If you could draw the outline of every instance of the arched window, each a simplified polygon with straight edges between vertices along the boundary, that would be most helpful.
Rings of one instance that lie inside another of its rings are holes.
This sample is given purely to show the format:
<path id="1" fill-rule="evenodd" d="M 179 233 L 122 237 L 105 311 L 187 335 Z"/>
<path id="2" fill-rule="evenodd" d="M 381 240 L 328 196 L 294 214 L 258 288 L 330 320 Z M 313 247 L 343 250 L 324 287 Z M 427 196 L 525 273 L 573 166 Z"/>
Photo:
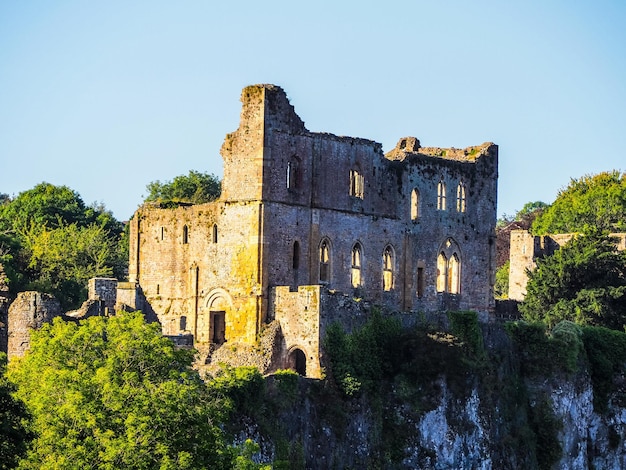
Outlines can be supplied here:
<path id="1" fill-rule="evenodd" d="M 454 294 L 459 294 L 459 269 L 460 265 L 458 256 L 455 252 L 450 259 L 448 264 L 447 287 L 447 292 Z"/>
<path id="2" fill-rule="evenodd" d="M 300 249 L 299 242 L 295 241 L 293 245 L 292 262 L 292 268 L 296 271 L 299 267 Z"/>
<path id="3" fill-rule="evenodd" d="M 361 173 L 359 169 L 351 169 L 350 172 L 350 195 L 357 198 L 364 199 L 364 177 L 362 173 Z"/>
<path id="4" fill-rule="evenodd" d="M 411 193 L 411 220 L 418 220 L 416 219 L 420 216 L 419 209 L 419 192 L 416 187 Z"/>
<path id="5" fill-rule="evenodd" d="M 351 284 L 353 288 L 357 288 L 362 285 L 361 276 L 362 251 L 360 243 L 356 243 L 352 249 L 351 258 Z"/>
<path id="6" fill-rule="evenodd" d="M 300 183 L 300 168 L 299 159 L 294 156 L 289 160 L 287 164 L 286 179 L 286 186 L 288 190 L 295 190 L 299 187 Z"/>
<path id="7" fill-rule="evenodd" d="M 187 244 L 188 243 L 189 231 L 188 226 L 184 224 L 183 229 L 182 242 L 183 244 Z"/>
<path id="8" fill-rule="evenodd" d="M 436 286 L 437 292 L 445 292 L 446 288 L 447 263 L 447 258 L 442 251 L 437 258 L 437 279 Z"/>
<path id="9" fill-rule="evenodd" d="M 212 228 L 212 241 L 213 243 L 217 243 L 218 241 L 218 229 L 217 224 L 214 224 Z"/>
<path id="10" fill-rule="evenodd" d="M 383 291 L 391 291 L 394 286 L 394 255 L 392 247 L 388 245 L 383 252 Z"/>
<path id="11" fill-rule="evenodd" d="M 461 181 L 458 186 L 457 189 L 457 211 L 460 212 L 465 212 L 466 210 L 466 190 L 465 183 Z"/>
<path id="12" fill-rule="evenodd" d="M 461 290 L 461 260 L 459 247 L 453 239 L 448 238 L 442 248 L 437 260 L 437 292 L 453 294 L 460 294 Z"/>
<path id="13" fill-rule="evenodd" d="M 437 188 L 437 209 L 440 210 L 446 210 L 446 191 L 445 184 L 442 178 L 439 182 Z"/>
<path id="14" fill-rule="evenodd" d="M 324 239 L 320 244 L 319 253 L 319 281 L 322 283 L 330 283 L 330 248 L 328 240 Z"/>

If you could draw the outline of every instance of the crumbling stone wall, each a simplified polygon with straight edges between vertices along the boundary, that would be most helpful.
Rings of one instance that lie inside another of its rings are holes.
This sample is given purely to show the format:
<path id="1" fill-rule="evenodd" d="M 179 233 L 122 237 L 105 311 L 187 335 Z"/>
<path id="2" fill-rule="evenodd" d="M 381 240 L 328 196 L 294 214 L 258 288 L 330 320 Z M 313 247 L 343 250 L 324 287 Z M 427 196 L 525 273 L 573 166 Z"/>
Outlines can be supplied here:
<path id="1" fill-rule="evenodd" d="M 225 339 L 214 346 L 231 348 L 234 342 L 253 345 L 267 320 L 280 317 L 288 348 L 298 347 L 308 355 L 307 375 L 311 358 L 318 364 L 319 346 L 290 331 L 292 324 L 319 330 L 319 318 L 309 318 L 301 325 L 296 317 L 302 310 L 300 292 L 319 291 L 319 286 L 399 311 L 432 312 L 449 309 L 473 309 L 488 315 L 494 310 L 496 192 L 498 149 L 491 142 L 463 149 L 423 148 L 415 137 L 401 138 L 395 149 L 384 155 L 380 144 L 370 140 L 308 131 L 280 87 L 273 85 L 256 85 L 243 89 L 241 119 L 238 130 L 226 136 L 221 152 L 224 162 L 222 197 L 214 203 L 166 208 L 151 203 L 139 209 L 130 223 L 131 232 L 129 282 L 145 295 L 145 309 L 155 312 L 167 335 L 192 334 L 197 344 L 214 344 L 224 316 Z M 456 257 L 455 288 L 442 281 L 449 269 L 437 264 L 441 254 Z M 359 247 L 358 282 L 353 281 L 355 247 Z M 320 257 L 322 243 L 329 256 L 322 264 Z"/>
<path id="2" fill-rule="evenodd" d="M 56 298 L 49 294 L 32 291 L 20 292 L 9 307 L 8 316 L 8 350 L 7 352 L 9 360 L 13 357 L 22 356 L 29 347 L 30 341 L 30 331 L 34 329 L 39 329 L 45 323 L 51 322 L 54 318 L 62 315 L 60 304 Z"/>

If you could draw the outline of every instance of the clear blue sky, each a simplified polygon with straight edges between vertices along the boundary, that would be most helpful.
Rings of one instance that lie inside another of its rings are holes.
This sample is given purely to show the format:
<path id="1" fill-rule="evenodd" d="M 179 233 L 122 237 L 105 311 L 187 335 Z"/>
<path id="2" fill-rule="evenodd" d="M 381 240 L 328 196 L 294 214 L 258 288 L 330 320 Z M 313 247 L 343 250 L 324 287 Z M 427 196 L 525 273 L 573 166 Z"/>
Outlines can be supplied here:
<path id="1" fill-rule="evenodd" d="M 309 130 L 371 139 L 382 143 L 386 152 L 403 136 L 417 136 L 423 145 L 461 148 L 491 140 L 500 146 L 498 214 L 513 214 L 527 202 L 538 200 L 550 203 L 571 178 L 613 169 L 626 171 L 626 5 L 623 0 L 443 1 L 233 1 L 29 1 L 0 1 L 0 193 L 15 195 L 43 181 L 76 189 L 86 203 L 101 202 L 119 219 L 127 220 L 142 202 L 147 182 L 169 180 L 192 169 L 223 175 L 219 150 L 225 135 L 238 127 L 241 88 L 253 83 L 272 83 L 282 86 Z"/>

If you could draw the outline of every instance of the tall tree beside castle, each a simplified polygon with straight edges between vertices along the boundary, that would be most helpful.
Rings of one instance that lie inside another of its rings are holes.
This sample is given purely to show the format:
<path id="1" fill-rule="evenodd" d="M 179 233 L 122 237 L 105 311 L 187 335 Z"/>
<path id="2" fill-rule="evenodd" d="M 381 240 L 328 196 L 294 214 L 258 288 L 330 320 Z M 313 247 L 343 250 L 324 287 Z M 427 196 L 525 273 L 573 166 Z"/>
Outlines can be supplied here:
<path id="1" fill-rule="evenodd" d="M 567 187 L 559 192 L 555 201 L 534 220 L 530 231 L 536 235 L 578 232 L 584 231 L 586 227 L 595 227 L 606 232 L 621 232 L 626 231 L 626 175 L 615 170 L 594 175 L 587 175 L 577 179 L 572 179 Z"/>
<path id="2" fill-rule="evenodd" d="M 38 290 L 54 294 L 66 309 L 77 308 L 86 297 L 85 284 L 90 277 L 111 275 L 123 277 L 127 264 L 127 246 L 124 242 L 124 226 L 102 205 L 86 206 L 78 193 L 65 186 L 56 186 L 45 182 L 23 192 L 13 199 L 4 198 L 0 206 L 0 261 L 5 267 L 12 294 L 24 290 Z"/>

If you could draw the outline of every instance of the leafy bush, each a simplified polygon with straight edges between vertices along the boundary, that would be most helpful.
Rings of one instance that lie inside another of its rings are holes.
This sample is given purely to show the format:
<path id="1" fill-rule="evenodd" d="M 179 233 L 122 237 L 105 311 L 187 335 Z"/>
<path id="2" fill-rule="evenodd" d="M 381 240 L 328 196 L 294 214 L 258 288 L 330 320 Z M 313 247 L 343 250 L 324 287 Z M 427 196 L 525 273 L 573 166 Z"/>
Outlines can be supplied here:
<path id="1" fill-rule="evenodd" d="M 221 192 L 221 183 L 218 177 L 212 174 L 198 172 L 191 169 L 188 175 L 181 175 L 176 177 L 171 181 L 163 183 L 159 181 L 153 181 L 147 185 L 148 195 L 145 201 L 160 201 L 164 203 L 173 202 L 187 202 L 197 204 L 209 202 L 218 198 Z"/>
<path id="2" fill-rule="evenodd" d="M 508 299 L 509 283 L 510 261 L 511 260 L 507 260 L 501 267 L 497 269 L 495 282 L 494 289 L 494 294 L 495 298 L 500 299 Z"/>
<path id="3" fill-rule="evenodd" d="M 472 311 L 448 312 L 448 317 L 450 321 L 452 333 L 459 338 L 468 357 L 477 362 L 483 361 L 486 357 L 483 341 L 482 331 L 479 324 L 477 313 Z"/>
<path id="4" fill-rule="evenodd" d="M 536 322 L 530 323 L 519 321 L 517 322 L 510 322 L 505 325 L 507 332 L 512 339 L 521 356 L 522 373 L 526 376 L 546 376 L 562 372 L 574 372 L 578 366 L 579 353 L 581 349 L 575 338 L 578 333 L 576 327 L 569 322 L 555 329 L 557 331 L 556 335 L 548 335 L 545 324 Z"/>
<path id="5" fill-rule="evenodd" d="M 353 396 L 363 390 L 374 390 L 383 378 L 390 376 L 394 369 L 394 363 L 397 357 L 397 349 L 402 330 L 400 323 L 395 318 L 383 318 L 380 312 L 375 310 L 364 326 L 349 335 L 344 332 L 340 325 L 334 324 L 328 328 L 324 346 L 330 357 L 332 372 L 337 384 L 347 396 Z"/>
<path id="6" fill-rule="evenodd" d="M 228 407 L 229 411 L 236 410 L 244 413 L 252 413 L 259 408 L 262 403 L 265 387 L 265 380 L 256 367 L 231 367 L 225 366 L 221 370 L 213 379 L 208 382 L 208 386 L 214 395 L 218 396 L 225 397 L 229 400 Z"/>
<path id="7" fill-rule="evenodd" d="M 624 374 L 626 364 L 626 333 L 600 327 L 582 327 L 582 338 L 589 362 L 591 378 L 594 390 L 594 407 L 600 412 L 607 411 L 608 399 L 611 393 L 617 391 L 613 384 L 613 380 L 616 374 Z"/>

